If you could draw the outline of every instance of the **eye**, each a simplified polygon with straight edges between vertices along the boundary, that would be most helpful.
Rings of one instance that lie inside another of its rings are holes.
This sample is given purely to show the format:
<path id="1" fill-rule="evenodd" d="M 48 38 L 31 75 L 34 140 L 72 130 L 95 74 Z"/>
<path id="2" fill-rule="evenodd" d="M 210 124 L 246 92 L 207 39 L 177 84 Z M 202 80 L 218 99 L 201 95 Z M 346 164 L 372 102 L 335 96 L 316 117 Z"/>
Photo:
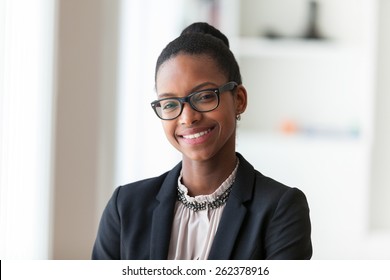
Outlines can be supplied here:
<path id="1" fill-rule="evenodd" d="M 194 100 L 194 102 L 199 103 L 203 103 L 214 102 L 217 98 L 217 96 L 215 92 L 211 91 L 203 91 L 205 92 L 200 92 L 197 94 L 193 96 Z"/>
<path id="2" fill-rule="evenodd" d="M 160 102 L 160 105 L 163 111 L 172 111 L 179 107 L 179 103 L 175 100 L 167 100 Z"/>

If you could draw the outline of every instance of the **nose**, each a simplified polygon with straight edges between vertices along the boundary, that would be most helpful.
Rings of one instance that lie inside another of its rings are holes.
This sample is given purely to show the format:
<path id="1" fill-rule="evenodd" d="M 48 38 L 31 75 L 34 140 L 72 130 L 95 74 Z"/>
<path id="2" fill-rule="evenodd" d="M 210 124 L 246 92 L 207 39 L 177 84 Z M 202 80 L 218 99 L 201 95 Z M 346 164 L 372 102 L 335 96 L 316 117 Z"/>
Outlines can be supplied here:
<path id="1" fill-rule="evenodd" d="M 193 109 L 188 103 L 184 103 L 182 112 L 178 119 L 179 119 L 179 122 L 181 125 L 190 126 L 197 122 L 201 119 L 202 115 L 203 114 Z"/>

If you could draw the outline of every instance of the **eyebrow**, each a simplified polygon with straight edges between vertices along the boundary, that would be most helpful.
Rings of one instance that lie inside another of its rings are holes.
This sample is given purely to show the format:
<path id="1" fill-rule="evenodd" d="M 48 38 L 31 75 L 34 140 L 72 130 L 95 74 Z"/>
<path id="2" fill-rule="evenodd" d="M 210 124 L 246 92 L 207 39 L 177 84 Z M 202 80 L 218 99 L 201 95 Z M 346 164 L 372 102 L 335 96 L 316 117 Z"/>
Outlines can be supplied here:
<path id="1" fill-rule="evenodd" d="M 205 82 L 196 86 L 190 90 L 189 94 L 196 92 L 200 90 L 206 86 L 213 86 L 211 87 L 216 88 L 218 87 L 215 83 L 209 82 Z M 161 93 L 163 94 L 158 94 L 158 97 L 159 99 L 172 97 L 176 97 L 176 94 L 172 93 Z M 208 89 L 209 88 L 205 88 L 204 90 Z"/>

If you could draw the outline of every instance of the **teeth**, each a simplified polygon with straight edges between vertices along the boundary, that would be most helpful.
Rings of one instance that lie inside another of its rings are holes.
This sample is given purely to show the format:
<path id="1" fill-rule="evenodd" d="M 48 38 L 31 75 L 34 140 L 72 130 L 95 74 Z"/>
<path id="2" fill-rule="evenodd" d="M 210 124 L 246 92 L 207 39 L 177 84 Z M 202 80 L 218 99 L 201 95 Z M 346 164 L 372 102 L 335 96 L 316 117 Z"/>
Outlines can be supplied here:
<path id="1" fill-rule="evenodd" d="M 183 135 L 183 138 L 188 139 L 193 139 L 198 138 L 209 133 L 211 130 L 212 129 L 207 129 L 209 130 L 205 131 L 189 135 Z"/>

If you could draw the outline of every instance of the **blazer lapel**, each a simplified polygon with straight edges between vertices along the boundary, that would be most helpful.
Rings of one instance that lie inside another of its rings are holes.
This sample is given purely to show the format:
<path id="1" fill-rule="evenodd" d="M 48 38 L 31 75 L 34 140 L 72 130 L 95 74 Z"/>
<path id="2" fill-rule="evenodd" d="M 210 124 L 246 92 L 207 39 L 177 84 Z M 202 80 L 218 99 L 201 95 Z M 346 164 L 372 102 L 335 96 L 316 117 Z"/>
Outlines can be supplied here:
<path id="1" fill-rule="evenodd" d="M 167 259 L 168 253 L 171 234 L 172 222 L 173 222 L 174 210 L 176 199 L 176 191 L 177 181 L 181 167 L 181 162 L 176 167 L 169 172 L 166 177 L 156 198 L 158 200 L 158 204 L 153 213 L 152 221 L 151 234 L 150 254 L 150 258 L 152 259 L 159 260 L 157 259 L 163 260 Z"/>
<path id="2" fill-rule="evenodd" d="M 208 259 L 212 260 L 225 259 L 230 259 L 230 256 L 242 223 L 246 213 L 246 208 L 242 205 L 240 200 L 232 196 L 231 195 L 222 215 L 220 223 L 212 245 Z"/>
<path id="3" fill-rule="evenodd" d="M 247 211 L 246 207 L 244 205 L 245 202 L 251 199 L 253 186 L 254 186 L 255 174 L 253 166 L 248 163 L 241 155 L 237 153 L 240 163 L 233 188 L 222 215 L 219 226 L 212 245 L 208 259 L 212 260 L 223 259 L 232 259 L 232 255 L 235 243 Z"/>

